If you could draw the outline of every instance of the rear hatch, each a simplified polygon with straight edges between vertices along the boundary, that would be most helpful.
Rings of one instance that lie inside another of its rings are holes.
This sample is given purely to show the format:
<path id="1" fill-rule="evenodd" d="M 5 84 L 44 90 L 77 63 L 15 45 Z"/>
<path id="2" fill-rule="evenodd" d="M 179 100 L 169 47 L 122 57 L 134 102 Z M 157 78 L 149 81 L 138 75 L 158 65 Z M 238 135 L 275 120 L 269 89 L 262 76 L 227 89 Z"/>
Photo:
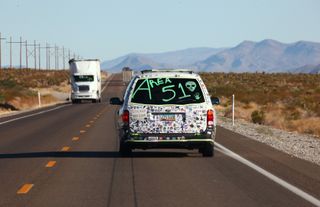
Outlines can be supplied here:
<path id="1" fill-rule="evenodd" d="M 134 133 L 151 134 L 177 134 L 200 133 L 206 130 L 206 118 L 207 108 L 203 94 L 197 79 L 187 78 L 144 78 L 136 81 L 130 96 L 131 99 L 128 105 L 129 115 L 130 131 Z"/>

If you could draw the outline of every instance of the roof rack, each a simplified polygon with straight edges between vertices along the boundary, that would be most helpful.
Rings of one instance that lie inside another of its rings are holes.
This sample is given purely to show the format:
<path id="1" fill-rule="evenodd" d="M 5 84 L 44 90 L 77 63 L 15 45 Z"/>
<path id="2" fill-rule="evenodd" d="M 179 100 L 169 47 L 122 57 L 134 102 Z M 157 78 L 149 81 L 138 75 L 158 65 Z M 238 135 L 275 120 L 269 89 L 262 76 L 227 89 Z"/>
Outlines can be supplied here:
<path id="1" fill-rule="evenodd" d="M 151 69 L 147 70 L 142 70 L 141 73 L 142 74 L 156 72 L 181 72 L 193 74 L 194 72 L 192 70 L 188 69 Z"/>

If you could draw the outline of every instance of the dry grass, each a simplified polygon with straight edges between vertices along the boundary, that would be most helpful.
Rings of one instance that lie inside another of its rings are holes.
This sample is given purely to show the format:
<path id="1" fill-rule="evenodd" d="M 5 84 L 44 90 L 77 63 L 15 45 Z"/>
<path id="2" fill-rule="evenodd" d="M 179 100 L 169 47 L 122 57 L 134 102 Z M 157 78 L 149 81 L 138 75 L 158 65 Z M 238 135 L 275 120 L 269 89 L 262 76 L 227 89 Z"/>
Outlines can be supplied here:
<path id="1" fill-rule="evenodd" d="M 18 69 L 17 69 L 2 69 L 0 72 L 0 107 L 1 111 L 8 110 L 19 110 L 33 107 L 38 105 L 38 100 L 37 93 L 35 89 L 52 88 L 54 90 L 63 90 L 63 92 L 67 91 L 69 75 L 69 71 L 63 70 L 59 70 L 57 71 L 53 70 L 49 71 L 45 70 Z M 43 105 L 48 104 L 56 101 L 56 99 L 49 94 L 41 97 Z"/>
<path id="2" fill-rule="evenodd" d="M 251 121 L 251 115 L 254 110 L 263 111 L 265 115 L 264 120 L 264 124 L 272 126 L 281 129 L 303 133 L 308 133 L 320 136 L 320 75 L 302 74 L 275 74 L 253 73 L 242 73 L 238 74 L 232 73 L 202 73 L 201 75 L 208 88 L 209 91 L 212 96 L 217 96 L 221 98 L 221 105 L 217 108 L 223 116 L 231 117 L 231 98 L 234 93 L 236 97 L 236 106 L 235 117 Z"/>

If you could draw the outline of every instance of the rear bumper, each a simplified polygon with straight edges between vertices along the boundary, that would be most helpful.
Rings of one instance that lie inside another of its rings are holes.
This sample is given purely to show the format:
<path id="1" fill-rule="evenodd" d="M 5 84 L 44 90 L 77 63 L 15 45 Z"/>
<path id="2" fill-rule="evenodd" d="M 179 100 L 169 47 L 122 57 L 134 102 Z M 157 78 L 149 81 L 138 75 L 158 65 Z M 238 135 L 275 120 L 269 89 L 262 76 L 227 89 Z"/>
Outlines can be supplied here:
<path id="1" fill-rule="evenodd" d="M 207 133 L 197 134 L 131 134 L 129 135 L 123 134 L 122 138 L 122 142 L 129 146 L 131 148 L 138 148 L 142 149 L 155 148 L 171 148 L 194 149 L 198 149 L 208 145 L 214 145 L 215 131 L 205 132 Z"/>
<path id="2" fill-rule="evenodd" d="M 208 144 L 213 146 L 215 142 L 211 139 L 190 139 L 188 140 L 159 140 L 155 141 L 137 140 L 126 140 L 124 141 L 130 148 L 135 149 L 141 149 L 160 148 L 165 148 L 184 149 L 198 149 L 208 145 Z"/>

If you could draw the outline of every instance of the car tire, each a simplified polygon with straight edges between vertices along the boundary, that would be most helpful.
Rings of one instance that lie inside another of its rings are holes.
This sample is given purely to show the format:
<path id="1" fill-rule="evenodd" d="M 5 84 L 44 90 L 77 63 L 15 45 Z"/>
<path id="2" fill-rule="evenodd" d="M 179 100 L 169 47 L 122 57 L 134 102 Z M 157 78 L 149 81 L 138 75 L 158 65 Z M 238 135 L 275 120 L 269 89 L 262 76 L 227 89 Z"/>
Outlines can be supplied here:
<path id="1" fill-rule="evenodd" d="M 121 156 L 124 157 L 130 156 L 132 152 L 132 150 L 128 145 L 123 142 L 120 142 L 120 146 L 119 151 Z"/>
<path id="2" fill-rule="evenodd" d="M 210 144 L 206 144 L 205 146 L 200 149 L 199 148 L 199 152 L 201 152 L 203 157 L 213 157 L 214 155 L 214 145 Z"/>

